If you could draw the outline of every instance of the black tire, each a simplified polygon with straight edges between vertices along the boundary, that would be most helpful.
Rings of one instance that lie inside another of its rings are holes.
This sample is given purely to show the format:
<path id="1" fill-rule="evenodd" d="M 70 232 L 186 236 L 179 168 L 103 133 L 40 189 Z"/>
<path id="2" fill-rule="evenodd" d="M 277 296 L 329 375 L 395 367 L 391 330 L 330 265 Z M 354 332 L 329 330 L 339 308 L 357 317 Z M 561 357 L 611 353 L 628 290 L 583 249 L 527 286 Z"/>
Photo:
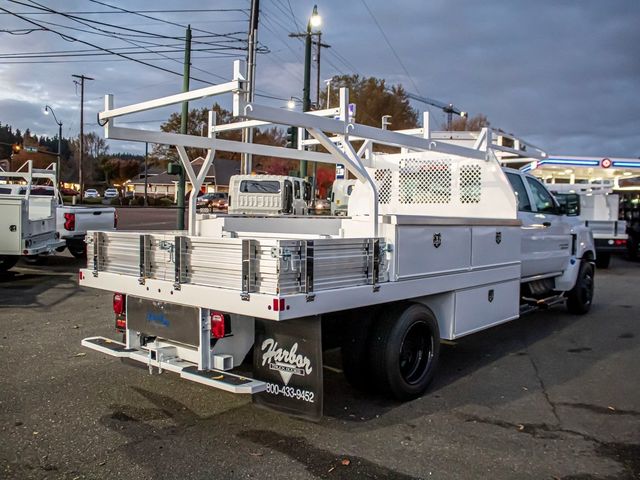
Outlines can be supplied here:
<path id="1" fill-rule="evenodd" d="M 75 258 L 80 259 L 87 259 L 87 247 L 85 241 L 80 241 L 76 242 L 68 243 L 67 246 L 69 251 Z"/>
<path id="2" fill-rule="evenodd" d="M 371 366 L 368 351 L 369 340 L 372 322 L 371 311 L 366 309 L 353 312 L 345 322 L 341 347 L 341 352 L 344 375 L 349 383 L 355 388 L 365 391 L 372 391 L 371 372 Z"/>
<path id="3" fill-rule="evenodd" d="M 610 264 L 611 257 L 611 253 L 599 253 L 596 257 L 595 263 L 597 268 L 604 269 L 608 268 Z"/>
<path id="4" fill-rule="evenodd" d="M 432 312 L 421 304 L 398 304 L 382 310 L 375 321 L 370 341 L 370 359 L 372 366 L 372 378 L 384 393 L 390 394 L 397 399 L 403 401 L 414 399 L 422 395 L 434 377 L 438 362 L 440 347 L 440 338 L 438 324 Z"/>
<path id="5" fill-rule="evenodd" d="M 48 263 L 49 259 L 47 255 L 27 255 L 22 257 L 25 263 L 32 265 L 40 266 L 45 265 Z"/>
<path id="6" fill-rule="evenodd" d="M 595 285 L 594 278 L 595 269 L 592 263 L 582 260 L 577 279 L 573 289 L 568 292 L 567 297 L 567 308 L 570 313 L 584 315 L 590 310 L 592 303 Z"/>
<path id="7" fill-rule="evenodd" d="M 627 255 L 628 259 L 634 261 L 638 259 L 638 255 L 639 245 L 638 241 L 634 239 L 630 236 L 627 243 Z"/>
<path id="8" fill-rule="evenodd" d="M 19 258 L 19 256 L 15 255 L 0 255 L 0 273 L 3 273 L 15 266 Z"/>

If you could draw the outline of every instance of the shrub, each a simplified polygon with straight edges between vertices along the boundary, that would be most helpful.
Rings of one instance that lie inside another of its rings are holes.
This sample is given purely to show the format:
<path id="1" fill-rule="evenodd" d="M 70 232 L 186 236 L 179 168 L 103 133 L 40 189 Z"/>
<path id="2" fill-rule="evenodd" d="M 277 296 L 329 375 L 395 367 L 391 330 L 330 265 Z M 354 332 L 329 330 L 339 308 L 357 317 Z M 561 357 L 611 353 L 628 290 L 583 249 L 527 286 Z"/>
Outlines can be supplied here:
<path id="1" fill-rule="evenodd" d="M 172 206 L 174 205 L 173 200 L 167 197 L 163 197 L 158 199 L 157 204 L 159 206 Z"/>
<path id="2" fill-rule="evenodd" d="M 103 199 L 101 198 L 84 198 L 83 200 L 82 198 L 82 203 L 87 204 L 102 204 Z"/>
<path id="3" fill-rule="evenodd" d="M 129 205 L 132 206 L 143 206 L 144 204 L 144 197 L 140 197 L 134 197 L 130 199 L 129 200 Z"/>
<path id="4" fill-rule="evenodd" d="M 114 198 L 110 200 L 109 204 L 113 206 L 118 206 L 122 205 L 121 199 L 119 198 Z"/>

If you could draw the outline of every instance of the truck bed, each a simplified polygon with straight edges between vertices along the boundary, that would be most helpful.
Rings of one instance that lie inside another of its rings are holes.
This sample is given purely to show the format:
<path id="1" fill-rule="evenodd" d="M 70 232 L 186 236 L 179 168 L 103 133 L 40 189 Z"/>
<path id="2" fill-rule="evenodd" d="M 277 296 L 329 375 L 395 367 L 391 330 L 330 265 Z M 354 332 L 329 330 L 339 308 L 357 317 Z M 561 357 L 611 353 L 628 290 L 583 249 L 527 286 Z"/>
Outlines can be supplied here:
<path id="1" fill-rule="evenodd" d="M 321 238 L 288 239 L 264 237 L 238 238 L 216 238 L 184 235 L 184 232 L 90 232 L 87 237 L 89 247 L 87 268 L 96 276 L 104 272 L 136 277 L 141 285 L 150 279 L 171 281 L 177 289 L 186 284 L 222 288 L 241 292 L 247 295 L 254 293 L 278 295 L 306 293 L 338 288 L 378 283 L 384 280 L 380 263 L 380 249 L 384 247 L 382 240 L 371 238 L 355 238 L 351 239 Z"/>

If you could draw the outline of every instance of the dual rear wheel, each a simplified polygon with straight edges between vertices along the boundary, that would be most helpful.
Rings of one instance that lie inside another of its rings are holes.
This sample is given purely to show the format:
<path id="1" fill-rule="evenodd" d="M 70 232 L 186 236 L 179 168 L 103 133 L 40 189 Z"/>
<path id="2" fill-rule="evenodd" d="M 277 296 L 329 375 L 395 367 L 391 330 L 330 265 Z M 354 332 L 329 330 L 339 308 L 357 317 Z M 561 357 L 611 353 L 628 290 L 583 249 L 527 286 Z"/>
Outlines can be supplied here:
<path id="1" fill-rule="evenodd" d="M 370 390 L 377 390 L 403 401 L 418 397 L 424 393 L 434 376 L 438 362 L 440 346 L 440 336 L 437 322 L 432 312 L 421 304 L 402 303 L 384 307 L 371 318 L 353 319 L 342 346 L 343 366 L 346 377 L 355 387 Z"/>

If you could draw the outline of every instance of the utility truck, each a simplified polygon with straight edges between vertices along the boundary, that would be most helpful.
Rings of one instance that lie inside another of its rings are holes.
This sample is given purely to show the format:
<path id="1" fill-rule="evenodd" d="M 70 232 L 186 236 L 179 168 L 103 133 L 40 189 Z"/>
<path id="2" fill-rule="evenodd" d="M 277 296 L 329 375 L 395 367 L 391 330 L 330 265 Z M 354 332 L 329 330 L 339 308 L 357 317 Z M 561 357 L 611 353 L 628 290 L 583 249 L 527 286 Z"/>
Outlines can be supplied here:
<path id="1" fill-rule="evenodd" d="M 233 175 L 230 180 L 229 189 L 230 193 L 229 214 L 262 214 L 307 215 L 309 210 L 309 202 L 311 198 L 311 187 L 310 183 L 301 178 L 277 175 Z"/>
<path id="2" fill-rule="evenodd" d="M 532 174 L 542 179 L 550 189 L 559 193 L 562 201 L 570 200 L 573 195 L 579 195 L 579 204 L 574 203 L 573 208 L 578 207 L 580 211 L 579 218 L 592 228 L 597 250 L 596 265 L 605 269 L 609 264 L 611 253 L 624 251 L 625 247 L 632 258 L 637 251 L 637 236 L 633 223 L 626 223 L 633 218 L 618 219 L 625 216 L 619 212 L 619 194 L 629 191 L 637 191 L 640 174 L 640 161 L 636 158 L 575 156 L 563 155 L 549 155 L 545 158 L 533 160 L 522 166 L 521 170 Z"/>
<path id="3" fill-rule="evenodd" d="M 336 179 L 333 183 L 331 193 L 331 215 L 347 215 L 349 198 L 357 182 L 356 180 L 344 179 Z"/>
<path id="4" fill-rule="evenodd" d="M 7 175 L 11 172 L 0 171 L 0 178 L 5 177 L 6 180 L 17 180 L 21 183 L 7 183 L 0 185 L 0 200 L 8 196 L 30 198 L 32 204 L 36 201 L 45 204 L 51 203 L 55 218 L 55 230 L 58 234 L 53 236 L 63 241 L 61 245 L 54 249 L 58 252 L 62 252 L 66 248 L 75 258 L 84 258 L 86 254 L 86 247 L 85 238 L 87 230 L 115 230 L 117 223 L 117 215 L 114 207 L 96 207 L 76 205 L 65 205 L 56 184 L 55 174 L 52 170 L 53 164 L 47 169 L 44 176 L 36 169 L 31 177 L 26 174 L 29 161 L 14 173 L 18 175 Z M 35 260 L 37 254 L 40 261 L 43 255 L 51 254 L 51 249 L 47 248 L 34 253 L 28 253 L 29 258 Z M 31 215 L 40 215 L 45 209 L 48 213 L 48 207 L 44 209 L 41 205 L 35 209 Z M 36 183 L 41 181 L 47 181 L 48 185 Z M 40 198 L 50 196 L 50 200 Z"/>
<path id="5" fill-rule="evenodd" d="M 105 125 L 105 138 L 174 145 L 194 189 L 199 190 L 216 150 L 343 165 L 358 179 L 350 198 L 347 217 L 273 215 L 196 215 L 196 197 L 189 198 L 189 231 L 88 232 L 88 264 L 79 272 L 80 285 L 113 292 L 114 327 L 124 338 L 93 336 L 81 340 L 84 346 L 110 356 L 133 360 L 148 366 L 150 372 L 172 371 L 184 379 L 230 392 L 252 394 L 256 403 L 293 415 L 317 419 L 323 414 L 322 349 L 341 344 L 345 375 L 355 386 L 366 384 L 403 401 L 422 395 L 435 375 L 442 340 L 455 339 L 517 318 L 523 312 L 561 302 L 580 315 L 589 311 L 594 290 L 593 245 L 589 230 L 568 224 L 556 202 L 539 181 L 517 171 L 505 174 L 497 161 L 491 130 L 486 129 L 473 149 L 432 139 L 426 114 L 422 131 L 392 131 L 361 125 L 351 118 L 347 89 L 340 89 L 340 107 L 302 113 L 246 102 L 246 80 L 237 61 L 232 82 L 118 108 L 109 94 L 99 118 Z M 148 131 L 118 126 L 118 119 L 126 115 L 224 93 L 232 94 L 235 123 L 217 126 L 213 112 L 209 117 L 208 137 Z M 232 141 L 215 137 L 221 131 L 271 125 L 291 125 L 306 130 L 327 153 Z M 209 151 L 199 175 L 194 174 L 185 147 L 203 148 Z M 397 146 L 399 153 L 375 154 L 373 144 Z M 506 175 L 513 175 L 516 194 Z M 356 151 L 354 140 L 363 145 Z"/>
<path id="6" fill-rule="evenodd" d="M 551 184 L 547 186 L 559 201 L 570 213 L 574 215 L 592 231 L 596 249 L 596 267 L 601 268 L 609 268 L 612 253 L 626 253 L 628 236 L 627 231 L 627 225 L 625 220 L 619 220 L 619 195 L 612 193 L 611 186 L 599 184 Z"/>
<path id="7" fill-rule="evenodd" d="M 43 254 L 51 254 L 56 248 L 63 247 L 64 243 L 56 229 L 56 203 L 53 197 L 41 191 L 34 183 L 41 180 L 55 182 L 56 174 L 54 163 L 45 169 L 33 169 L 32 161 L 28 160 L 18 170 L 11 172 L 0 169 L 0 178 L 4 183 L 0 184 L 0 272 L 6 271 L 13 267 L 22 256 L 31 258 Z"/>

